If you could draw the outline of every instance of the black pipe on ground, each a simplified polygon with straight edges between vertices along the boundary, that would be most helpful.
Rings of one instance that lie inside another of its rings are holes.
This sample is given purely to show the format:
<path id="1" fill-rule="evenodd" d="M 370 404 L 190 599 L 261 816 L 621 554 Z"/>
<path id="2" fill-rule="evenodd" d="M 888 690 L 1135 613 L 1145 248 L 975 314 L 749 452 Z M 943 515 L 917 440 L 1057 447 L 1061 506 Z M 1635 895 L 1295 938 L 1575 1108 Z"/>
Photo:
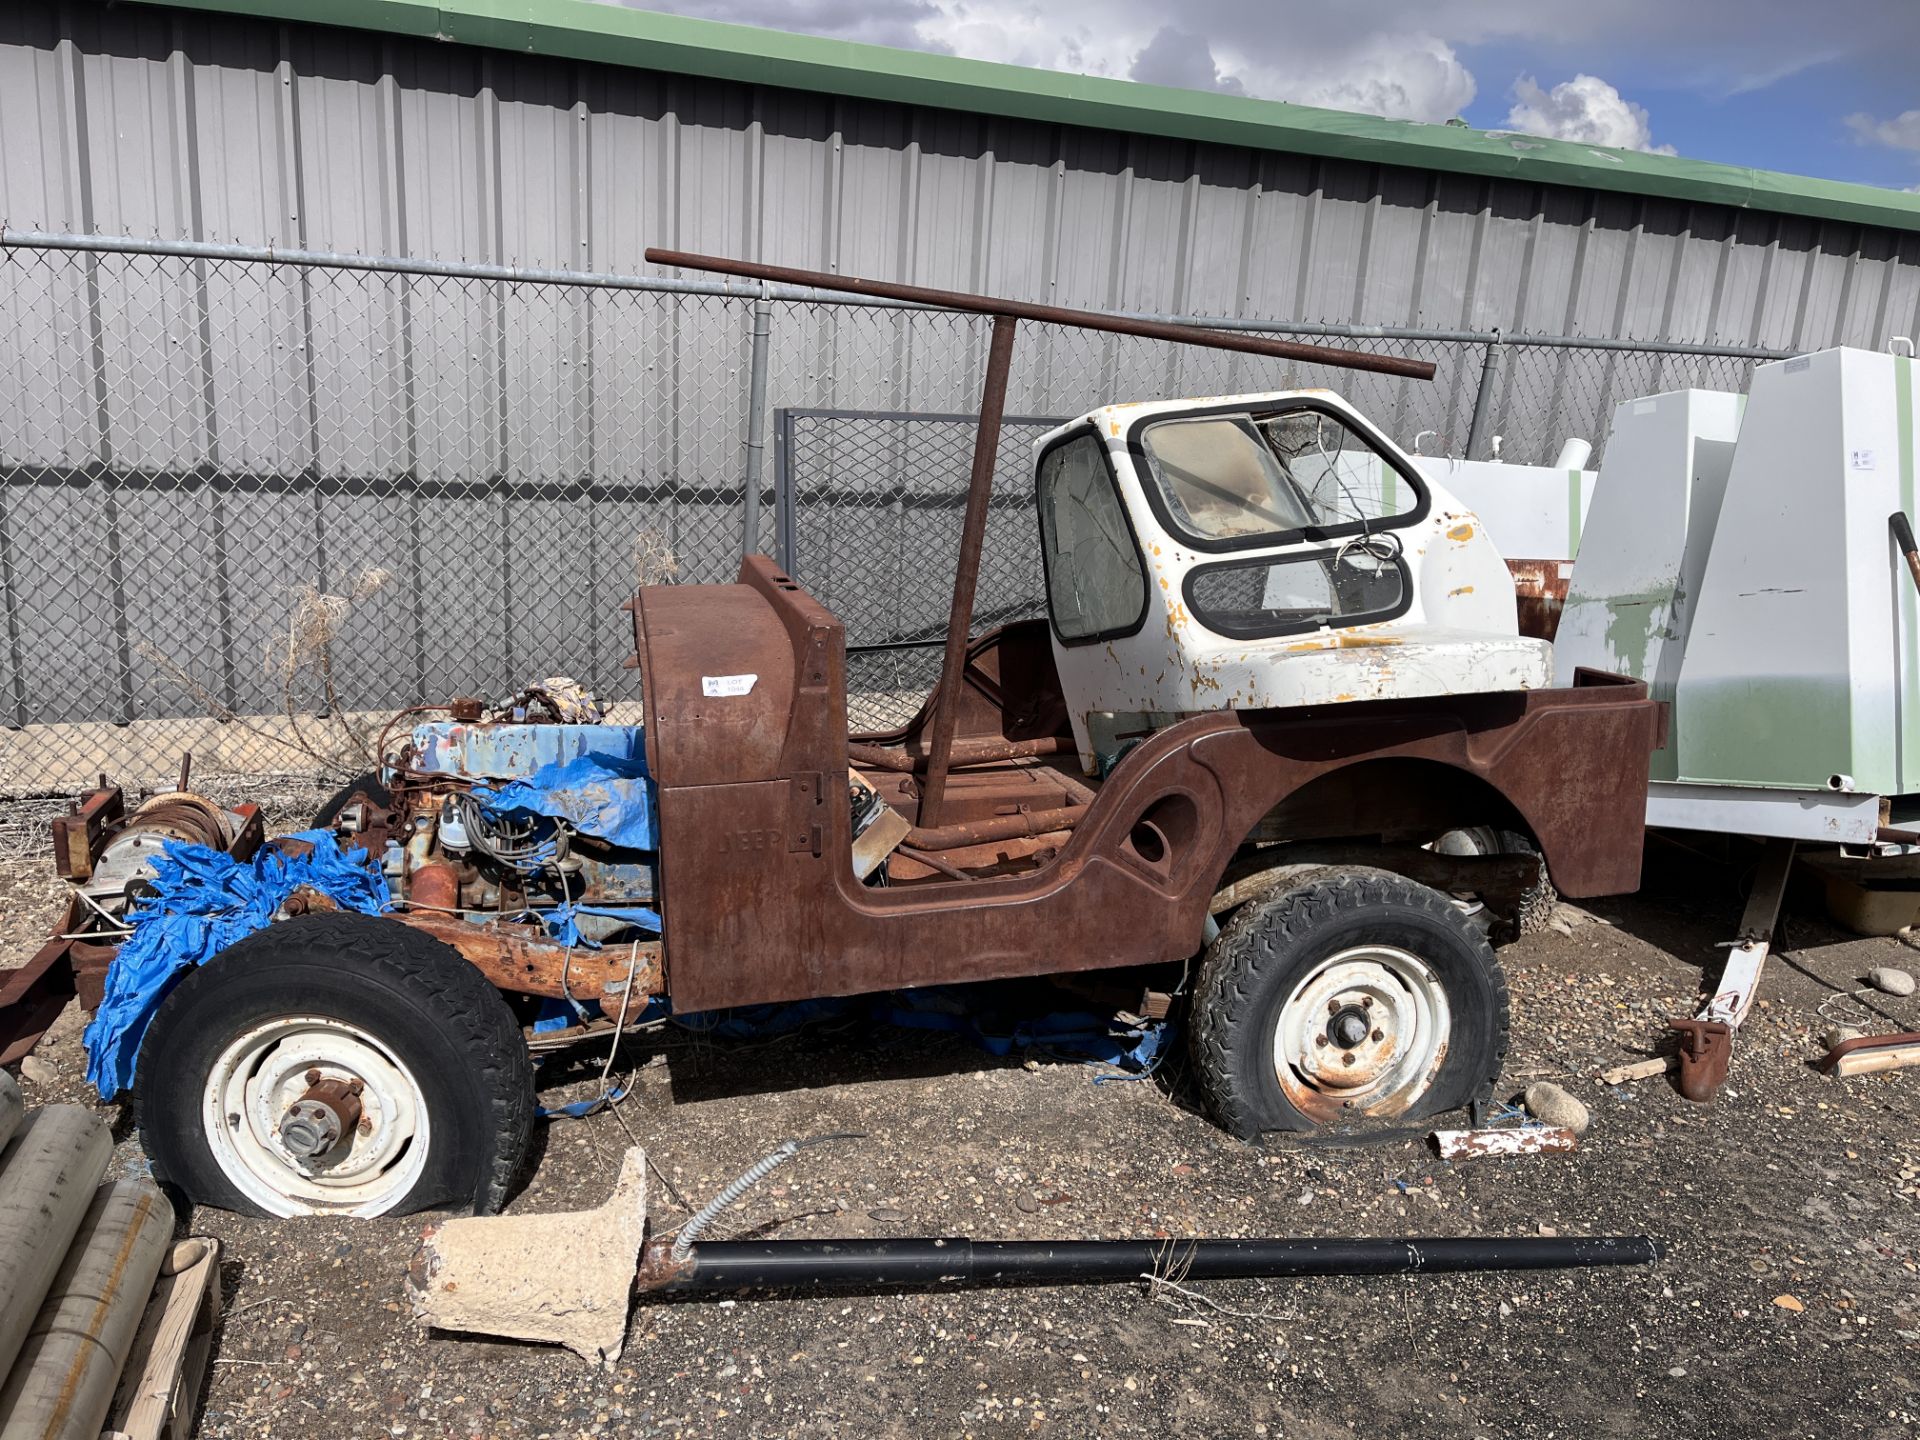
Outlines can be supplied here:
<path id="1" fill-rule="evenodd" d="M 1651 1264 L 1665 1253 L 1660 1243 L 1647 1236 L 1394 1239 L 1266 1239 L 1167 1241 L 973 1241 L 964 1237 L 861 1240 L 715 1242 L 695 1244 L 686 1260 L 673 1263 L 665 1248 L 648 1247 L 638 1276 L 641 1290 L 663 1293 L 901 1286 L 932 1289 L 977 1285 L 1076 1284 L 1127 1281 L 1154 1274 L 1170 1280 L 1309 1277 L 1554 1269 Z"/>

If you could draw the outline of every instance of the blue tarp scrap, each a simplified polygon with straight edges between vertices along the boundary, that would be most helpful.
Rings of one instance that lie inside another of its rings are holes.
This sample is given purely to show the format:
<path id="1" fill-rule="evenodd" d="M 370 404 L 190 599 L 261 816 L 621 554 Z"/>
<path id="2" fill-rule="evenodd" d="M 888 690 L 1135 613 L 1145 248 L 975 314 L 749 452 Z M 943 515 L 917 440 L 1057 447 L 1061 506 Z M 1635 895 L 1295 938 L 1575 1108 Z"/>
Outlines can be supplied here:
<path id="1" fill-rule="evenodd" d="M 139 1050 L 151 1019 L 180 974 L 268 924 L 276 910 L 298 887 L 308 887 L 328 896 L 343 909 L 375 915 L 391 907 L 391 895 L 384 875 L 361 848 L 343 854 L 331 830 L 310 830 L 286 838 L 308 842 L 312 849 L 292 857 L 270 843 L 246 863 L 204 846 L 170 840 L 153 860 L 154 886 L 125 917 L 133 933 L 122 943 L 107 973 L 104 1000 L 84 1033 L 89 1081 L 108 1100 L 132 1085 Z"/>
<path id="2" fill-rule="evenodd" d="M 576 918 L 583 915 L 614 919 L 656 935 L 661 934 L 662 924 L 659 914 L 650 908 L 636 905 L 607 905 L 578 902 L 569 902 L 542 910 L 538 913 L 550 936 L 557 944 L 601 948 L 601 942 L 581 935 Z M 615 940 L 615 945 L 627 942 Z"/>
<path id="3" fill-rule="evenodd" d="M 566 819 L 576 830 L 625 848 L 648 851 L 657 850 L 657 831 L 647 771 L 643 758 L 590 752 L 563 763 L 549 762 L 524 779 L 474 788 L 474 796 L 488 812 L 497 815 L 534 815 Z"/>

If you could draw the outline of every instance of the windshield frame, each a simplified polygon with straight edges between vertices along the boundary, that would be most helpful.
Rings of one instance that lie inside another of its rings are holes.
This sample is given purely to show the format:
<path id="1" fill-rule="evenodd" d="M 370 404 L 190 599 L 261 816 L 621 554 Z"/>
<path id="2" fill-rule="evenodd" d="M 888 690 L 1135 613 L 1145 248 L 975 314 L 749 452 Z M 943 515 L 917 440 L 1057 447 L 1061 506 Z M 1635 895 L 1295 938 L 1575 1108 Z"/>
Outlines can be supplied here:
<path id="1" fill-rule="evenodd" d="M 1431 494 L 1416 468 L 1402 459 L 1377 429 L 1356 413 L 1338 408 L 1317 397 L 1298 395 L 1263 406 L 1241 400 L 1217 405 L 1142 416 L 1129 427 L 1125 444 L 1149 507 L 1159 525 L 1182 544 L 1201 551 L 1219 553 L 1278 548 L 1307 541 L 1318 542 L 1371 532 L 1408 528 L 1426 519 L 1431 509 Z M 1157 424 L 1244 414 L 1256 422 L 1303 410 L 1316 412 L 1336 421 L 1364 441 L 1381 461 L 1391 466 L 1413 498 L 1412 506 L 1380 519 L 1359 519 L 1328 526 L 1303 526 L 1288 530 L 1220 538 L 1198 535 L 1176 519 L 1154 474 L 1145 442 L 1146 432 Z"/>

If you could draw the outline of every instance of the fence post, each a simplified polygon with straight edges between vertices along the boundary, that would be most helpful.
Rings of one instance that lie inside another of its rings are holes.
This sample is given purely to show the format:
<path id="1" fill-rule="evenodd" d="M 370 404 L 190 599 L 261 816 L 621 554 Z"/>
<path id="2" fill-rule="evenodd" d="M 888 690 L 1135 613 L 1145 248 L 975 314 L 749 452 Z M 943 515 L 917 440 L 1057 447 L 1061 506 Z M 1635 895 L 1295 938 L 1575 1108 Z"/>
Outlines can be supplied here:
<path id="1" fill-rule="evenodd" d="M 747 401 L 748 409 L 743 478 L 742 557 L 760 552 L 760 516 L 763 460 L 765 448 L 766 419 L 771 323 L 771 305 L 767 285 L 763 282 L 760 295 L 752 303 L 751 349 Z"/>
<path id="2" fill-rule="evenodd" d="M 790 576 L 794 574 L 794 517 L 795 499 L 793 491 L 792 460 L 793 433 L 792 412 L 785 406 L 773 411 L 775 518 L 774 558 L 781 569 Z"/>
<path id="3" fill-rule="evenodd" d="M 1496 329 L 1485 345 L 1483 359 L 1464 458 L 1468 460 L 1479 458 L 1483 431 L 1488 419 L 1489 400 L 1500 364 L 1502 339 L 1500 330 Z"/>

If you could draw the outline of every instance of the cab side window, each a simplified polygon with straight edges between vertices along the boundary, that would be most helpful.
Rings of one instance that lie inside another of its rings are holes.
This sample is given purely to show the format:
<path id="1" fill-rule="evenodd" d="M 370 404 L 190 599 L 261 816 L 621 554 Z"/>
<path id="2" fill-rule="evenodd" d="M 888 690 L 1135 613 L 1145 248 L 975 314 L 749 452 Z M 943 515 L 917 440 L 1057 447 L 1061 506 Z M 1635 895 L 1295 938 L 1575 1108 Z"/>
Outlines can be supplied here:
<path id="1" fill-rule="evenodd" d="M 1133 630 L 1144 617 L 1147 583 L 1144 567 L 1097 436 L 1088 433 L 1052 447 L 1042 458 L 1037 479 L 1037 500 L 1052 617 L 1057 634 L 1066 642 Z"/>

